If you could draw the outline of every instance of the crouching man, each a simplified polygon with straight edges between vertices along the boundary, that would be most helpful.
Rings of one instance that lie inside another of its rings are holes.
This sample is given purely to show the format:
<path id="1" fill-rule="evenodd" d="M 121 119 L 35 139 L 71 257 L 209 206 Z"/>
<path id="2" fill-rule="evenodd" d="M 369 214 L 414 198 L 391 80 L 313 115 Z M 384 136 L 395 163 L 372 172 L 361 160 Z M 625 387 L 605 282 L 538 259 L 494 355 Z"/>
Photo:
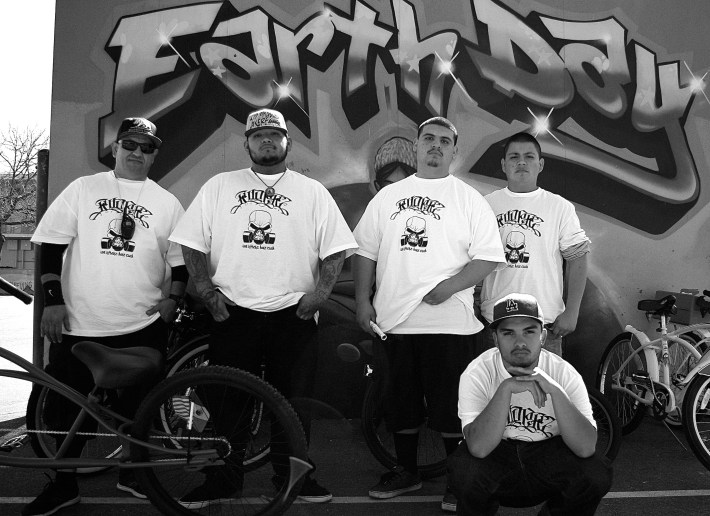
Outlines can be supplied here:
<path id="1" fill-rule="evenodd" d="M 485 352 L 468 365 L 460 379 L 458 408 L 465 439 L 448 461 L 449 483 L 458 500 L 457 515 L 495 515 L 499 506 L 531 506 L 546 502 L 540 514 L 591 516 L 611 486 L 612 471 L 606 459 L 595 456 L 596 427 L 586 388 L 579 373 L 566 361 L 542 348 L 546 335 L 540 306 L 532 295 L 513 293 L 495 302 L 491 327 L 496 347 Z"/>

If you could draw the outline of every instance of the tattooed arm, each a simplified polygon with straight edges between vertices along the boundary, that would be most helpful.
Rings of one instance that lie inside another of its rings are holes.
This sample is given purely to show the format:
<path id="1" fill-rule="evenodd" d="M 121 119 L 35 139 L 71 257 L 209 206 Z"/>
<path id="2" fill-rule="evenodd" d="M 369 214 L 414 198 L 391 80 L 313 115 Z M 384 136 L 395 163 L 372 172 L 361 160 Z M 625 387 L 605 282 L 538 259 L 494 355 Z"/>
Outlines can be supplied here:
<path id="1" fill-rule="evenodd" d="M 210 313 L 217 322 L 221 322 L 227 319 L 229 315 L 226 308 L 226 304 L 234 304 L 220 292 L 216 290 L 210 278 L 208 266 L 207 257 L 204 253 L 182 245 L 182 250 L 186 266 L 196 288 L 198 295 L 202 298 Z"/>
<path id="2" fill-rule="evenodd" d="M 327 300 L 338 277 L 342 268 L 345 257 L 345 250 L 328 256 L 322 262 L 320 272 L 320 278 L 316 286 L 315 292 L 305 294 L 299 301 L 297 312 L 298 317 L 305 320 L 311 319 L 320 306 Z"/>

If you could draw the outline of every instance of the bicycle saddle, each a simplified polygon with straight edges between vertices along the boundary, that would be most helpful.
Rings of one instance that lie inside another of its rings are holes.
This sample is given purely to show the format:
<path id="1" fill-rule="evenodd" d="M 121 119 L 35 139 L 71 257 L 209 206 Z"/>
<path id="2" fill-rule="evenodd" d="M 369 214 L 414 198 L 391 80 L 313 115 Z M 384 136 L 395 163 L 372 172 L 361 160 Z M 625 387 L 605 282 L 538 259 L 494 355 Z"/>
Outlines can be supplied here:
<path id="1" fill-rule="evenodd" d="M 668 295 L 658 300 L 652 299 L 639 301 L 637 308 L 640 310 L 649 313 L 653 313 L 657 315 L 672 315 L 677 313 L 676 297 L 672 295 Z"/>
<path id="2" fill-rule="evenodd" d="M 138 385 L 152 379 L 163 372 L 163 355 L 155 349 L 147 347 L 135 347 L 116 349 L 91 341 L 81 341 L 72 346 L 72 353 L 90 369 L 97 387 L 108 389 L 118 389 Z"/>

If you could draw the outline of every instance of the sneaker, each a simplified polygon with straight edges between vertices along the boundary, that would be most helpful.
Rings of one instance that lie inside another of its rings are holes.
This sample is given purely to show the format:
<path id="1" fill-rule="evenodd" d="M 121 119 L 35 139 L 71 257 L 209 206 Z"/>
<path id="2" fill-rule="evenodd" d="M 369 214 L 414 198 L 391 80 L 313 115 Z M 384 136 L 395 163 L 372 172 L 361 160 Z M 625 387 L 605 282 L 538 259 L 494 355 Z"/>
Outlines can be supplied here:
<path id="1" fill-rule="evenodd" d="M 312 503 L 324 503 L 332 500 L 332 494 L 324 487 L 318 484 L 316 480 L 309 476 L 306 476 L 305 480 L 298 495 L 297 495 L 299 499 Z M 272 478 L 272 482 L 277 489 L 281 489 L 285 480 L 282 476 L 274 475 Z"/>
<path id="2" fill-rule="evenodd" d="M 78 493 L 78 487 L 75 483 L 67 485 L 66 484 L 60 485 L 51 479 L 40 495 L 34 500 L 25 506 L 21 512 L 22 516 L 47 516 L 53 514 L 66 507 L 76 504 L 80 502 L 80 497 Z"/>
<path id="3" fill-rule="evenodd" d="M 395 497 L 405 493 L 421 489 L 422 485 L 420 474 L 413 474 L 397 466 L 396 469 L 383 475 L 380 481 L 369 492 L 369 497 L 380 499 L 386 499 Z"/>
<path id="4" fill-rule="evenodd" d="M 135 497 L 141 499 L 146 499 L 147 497 L 136 479 L 133 471 L 129 470 L 119 470 L 119 477 L 116 488 L 122 491 L 129 493 Z"/>
<path id="5" fill-rule="evenodd" d="M 203 484 L 195 488 L 187 494 L 180 498 L 179 503 L 184 507 L 190 509 L 200 509 L 215 504 L 221 504 L 228 503 L 235 498 L 241 497 L 241 490 L 237 489 L 232 486 L 228 487 L 221 486 L 214 482 L 208 478 Z"/>
<path id="6" fill-rule="evenodd" d="M 441 504 L 441 508 L 443 511 L 455 513 L 457 509 L 457 499 L 454 493 L 447 487 L 446 491 L 443 497 Z"/>

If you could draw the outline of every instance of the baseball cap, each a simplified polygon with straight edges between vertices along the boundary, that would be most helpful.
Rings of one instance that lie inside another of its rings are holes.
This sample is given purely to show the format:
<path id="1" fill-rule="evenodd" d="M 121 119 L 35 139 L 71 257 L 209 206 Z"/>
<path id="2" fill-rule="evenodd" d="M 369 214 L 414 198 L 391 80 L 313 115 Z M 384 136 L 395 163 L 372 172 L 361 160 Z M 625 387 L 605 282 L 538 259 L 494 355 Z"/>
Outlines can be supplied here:
<path id="1" fill-rule="evenodd" d="M 156 148 L 159 148 L 162 142 L 156 135 L 157 129 L 155 125 L 149 120 L 145 118 L 135 117 L 131 117 L 123 120 L 120 126 L 116 140 L 116 142 L 128 136 L 139 135 L 148 137 L 154 144 Z"/>
<path id="2" fill-rule="evenodd" d="M 525 317 L 532 318 L 540 322 L 544 327 L 544 320 L 541 308 L 534 296 L 528 294 L 512 293 L 500 299 L 494 304 L 493 311 L 493 320 L 491 324 L 491 328 L 495 329 L 501 320 L 514 317 Z"/>
<path id="3" fill-rule="evenodd" d="M 278 129 L 286 135 L 288 135 L 287 125 L 284 116 L 278 111 L 270 109 L 262 109 L 253 112 L 248 115 L 245 131 L 245 136 L 247 137 L 256 131 L 265 128 L 271 128 Z"/>

